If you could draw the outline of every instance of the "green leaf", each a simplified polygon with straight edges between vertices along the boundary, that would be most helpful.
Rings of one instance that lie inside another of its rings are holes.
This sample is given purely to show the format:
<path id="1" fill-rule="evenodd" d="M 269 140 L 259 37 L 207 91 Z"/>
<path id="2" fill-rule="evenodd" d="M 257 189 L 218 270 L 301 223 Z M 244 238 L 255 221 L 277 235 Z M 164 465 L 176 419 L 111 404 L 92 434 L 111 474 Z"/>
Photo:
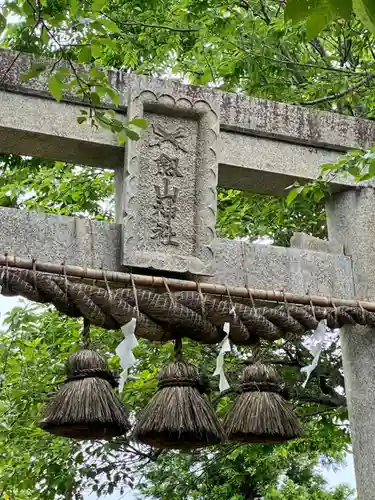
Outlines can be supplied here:
<path id="1" fill-rule="evenodd" d="M 351 15 L 352 5 L 351 0 L 317 0 L 316 4 L 312 13 L 307 20 L 307 35 L 309 39 L 313 39 L 334 20 L 340 18 L 347 18 Z"/>
<path id="2" fill-rule="evenodd" d="M 375 176 L 375 163 L 371 163 L 369 167 L 369 174 L 371 177 L 371 178 Z"/>
<path id="3" fill-rule="evenodd" d="M 78 61 L 81 63 L 90 63 L 92 58 L 92 56 L 91 47 L 87 45 L 83 47 L 80 50 L 78 57 Z"/>
<path id="4" fill-rule="evenodd" d="M 133 125 L 139 128 L 143 129 L 147 129 L 148 125 L 148 124 L 147 120 L 140 118 L 135 118 L 129 122 L 129 125 Z"/>
<path id="5" fill-rule="evenodd" d="M 331 0 L 334 6 L 337 13 L 337 17 L 340 17 L 347 20 L 350 19 L 353 9 L 353 4 L 352 0 Z"/>
<path id="6" fill-rule="evenodd" d="M 77 117 L 77 121 L 80 125 L 81 124 L 87 120 L 87 117 L 85 116 L 81 116 Z"/>
<path id="7" fill-rule="evenodd" d="M 294 23 L 304 20 L 311 14 L 311 10 L 314 3 L 312 0 L 288 0 L 284 13 L 284 16 L 286 21 L 290 20 Z"/>
<path id="8" fill-rule="evenodd" d="M 92 78 L 103 79 L 106 77 L 106 73 L 104 71 L 100 70 L 96 67 L 95 66 L 91 68 L 90 75 Z"/>
<path id="9" fill-rule="evenodd" d="M 79 10 L 80 2 L 79 0 L 70 0 L 70 13 L 71 17 L 75 18 Z"/>
<path id="10" fill-rule="evenodd" d="M 327 163 L 329 164 L 324 164 L 320 166 L 321 171 L 324 172 L 331 170 L 336 170 L 338 168 L 336 163 Z"/>
<path id="11" fill-rule="evenodd" d="M 41 39 L 44 44 L 48 44 L 49 40 L 49 36 L 48 32 L 43 25 L 41 32 Z"/>
<path id="12" fill-rule="evenodd" d="M 107 87 L 106 90 L 106 92 L 110 98 L 111 98 L 114 105 L 114 106 L 118 107 L 120 103 L 120 96 L 118 92 L 116 90 L 109 87 Z"/>
<path id="13" fill-rule="evenodd" d="M 34 18 L 36 11 L 35 5 L 34 8 L 32 4 L 32 3 L 26 0 L 22 3 L 22 8 L 21 6 L 22 11 L 26 17 L 36 19 Z"/>
<path id="14" fill-rule="evenodd" d="M 135 140 L 135 141 L 139 139 L 139 134 L 127 127 L 125 127 L 125 131 L 130 140 Z"/>
<path id="15" fill-rule="evenodd" d="M 120 33 L 121 30 L 120 29 L 115 22 L 107 18 L 101 18 L 99 21 L 101 22 L 103 26 L 109 30 L 111 32 L 116 33 Z"/>
<path id="16" fill-rule="evenodd" d="M 112 127 L 114 131 L 119 132 L 124 129 L 124 124 L 120 121 L 116 119 L 112 119 L 111 122 L 111 127 Z"/>
<path id="17" fill-rule="evenodd" d="M 108 0 L 94 0 L 92 4 L 92 9 L 94 12 L 101 11 L 104 7 L 106 5 L 106 1 Z"/>
<path id="18" fill-rule="evenodd" d="M 97 42 L 93 41 L 91 48 L 92 55 L 94 58 L 95 59 L 99 59 L 102 55 L 103 49 L 102 45 L 98 44 Z"/>
<path id="19" fill-rule="evenodd" d="M 333 19 L 335 15 L 334 11 L 331 4 L 329 0 L 319 0 L 314 10 L 307 20 L 306 26 L 307 34 L 308 39 L 310 40 L 316 37 Z"/>
<path id="20" fill-rule="evenodd" d="M 373 0 L 353 0 L 353 9 L 355 13 L 365 26 L 373 33 L 375 33 L 375 4 Z"/>
<path id="21" fill-rule="evenodd" d="M 5 17 L 1 12 L 0 14 L 0 33 L 4 31 L 6 27 L 7 23 L 7 21 Z"/>
<path id="22" fill-rule="evenodd" d="M 124 128 L 122 130 L 117 133 L 117 139 L 120 145 L 124 144 L 127 141 L 128 137 Z"/>
<path id="23" fill-rule="evenodd" d="M 291 20 L 293 24 L 306 20 L 307 35 L 309 39 L 315 38 L 329 23 L 335 19 L 340 18 L 348 19 L 350 17 L 352 10 L 352 0 L 288 0 L 284 15 L 285 21 Z"/>
<path id="24" fill-rule="evenodd" d="M 111 38 L 109 37 L 100 37 L 98 40 L 99 43 L 103 45 L 105 45 L 113 50 L 116 50 L 117 48 L 117 42 Z"/>
<path id="25" fill-rule="evenodd" d="M 48 80 L 48 86 L 49 90 L 52 95 L 56 100 L 58 102 L 61 100 L 62 96 L 62 83 L 56 76 L 52 75 Z"/>
<path id="26" fill-rule="evenodd" d="M 34 78 L 40 75 L 46 68 L 47 67 L 43 64 L 39 63 L 32 63 L 31 67 L 28 73 L 24 74 L 21 75 L 21 77 L 22 81 L 26 81 L 32 78 Z"/>
<path id="27" fill-rule="evenodd" d="M 360 175 L 360 168 L 357 166 L 353 166 L 349 168 L 348 167 L 348 172 L 355 177 Z"/>
<path id="28" fill-rule="evenodd" d="M 292 204 L 299 194 L 301 194 L 304 188 L 304 186 L 298 186 L 300 187 L 293 188 L 289 193 L 287 197 L 286 202 L 288 206 Z"/>
<path id="29" fill-rule="evenodd" d="M 70 76 L 71 72 L 68 67 L 60 67 L 55 71 L 55 75 L 60 79 L 65 77 Z"/>
<path id="30" fill-rule="evenodd" d="M 91 24 L 91 28 L 94 30 L 98 31 L 103 34 L 107 34 L 107 31 L 105 27 L 104 27 L 101 22 L 102 20 L 101 18 L 100 21 L 95 21 Z"/>
<path id="31" fill-rule="evenodd" d="M 101 103 L 101 101 L 99 95 L 95 92 L 91 92 L 90 95 L 91 101 L 94 107 L 95 106 L 99 106 Z"/>

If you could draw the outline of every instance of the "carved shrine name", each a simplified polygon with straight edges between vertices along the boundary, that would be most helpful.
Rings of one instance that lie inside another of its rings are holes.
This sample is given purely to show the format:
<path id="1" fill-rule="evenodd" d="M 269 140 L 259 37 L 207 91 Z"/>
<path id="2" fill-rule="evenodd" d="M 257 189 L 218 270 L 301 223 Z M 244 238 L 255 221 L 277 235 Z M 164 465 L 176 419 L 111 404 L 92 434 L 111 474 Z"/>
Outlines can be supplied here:
<path id="1" fill-rule="evenodd" d="M 172 181 L 183 176 L 179 169 L 179 158 L 170 156 L 162 152 L 159 157 L 155 158 L 156 170 L 156 175 L 162 177 L 161 182 L 154 184 L 156 200 L 153 206 L 154 210 L 153 215 L 152 239 L 157 239 L 164 245 L 178 246 L 179 244 L 176 240 L 176 233 L 173 227 L 173 223 L 176 217 L 179 191 L 178 187 L 171 185 Z M 177 149 L 184 152 L 188 151 L 177 141 L 187 136 L 181 127 L 173 131 L 167 130 L 159 125 L 152 127 L 155 135 L 155 142 L 151 143 L 149 147 L 160 146 L 167 141 Z"/>

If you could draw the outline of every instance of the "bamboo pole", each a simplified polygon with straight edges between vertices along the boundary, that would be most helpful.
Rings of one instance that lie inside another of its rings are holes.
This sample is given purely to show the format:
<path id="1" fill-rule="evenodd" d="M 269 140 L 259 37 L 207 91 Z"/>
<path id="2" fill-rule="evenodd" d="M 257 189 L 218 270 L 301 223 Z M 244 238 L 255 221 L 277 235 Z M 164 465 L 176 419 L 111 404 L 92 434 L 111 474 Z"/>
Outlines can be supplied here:
<path id="1" fill-rule="evenodd" d="M 256 300 L 275 302 L 284 302 L 305 305 L 311 305 L 323 307 L 341 306 L 352 307 L 362 307 L 367 310 L 375 312 L 375 302 L 363 301 L 311 295 L 296 295 L 291 293 L 273 290 L 266 290 L 243 287 L 237 287 L 178 279 L 134 274 L 99 269 L 85 268 L 77 266 L 40 262 L 30 259 L 25 259 L 3 253 L 0 257 L 0 266 L 22 269 L 34 270 L 50 274 L 66 275 L 67 277 L 74 278 L 90 279 L 98 281 L 105 281 L 126 285 L 131 284 L 132 279 L 137 286 L 156 288 L 165 288 L 165 284 L 174 291 L 198 291 L 198 286 L 203 293 L 210 294 L 243 298 L 252 298 Z"/>

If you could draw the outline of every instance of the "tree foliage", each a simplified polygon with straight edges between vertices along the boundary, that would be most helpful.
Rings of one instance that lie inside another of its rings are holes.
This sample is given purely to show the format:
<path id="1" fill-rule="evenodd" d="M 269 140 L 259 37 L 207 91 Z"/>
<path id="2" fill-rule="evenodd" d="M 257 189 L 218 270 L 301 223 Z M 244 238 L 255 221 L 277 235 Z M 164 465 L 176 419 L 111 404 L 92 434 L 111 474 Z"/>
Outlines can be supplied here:
<path id="1" fill-rule="evenodd" d="M 330 22 L 338 19 L 345 20 L 350 20 L 354 13 L 371 32 L 375 33 L 375 4 L 370 0 L 288 0 L 285 11 L 285 16 L 286 20 L 290 19 L 295 23 L 302 21 L 306 22 L 308 38 L 313 38 L 319 34 Z"/>

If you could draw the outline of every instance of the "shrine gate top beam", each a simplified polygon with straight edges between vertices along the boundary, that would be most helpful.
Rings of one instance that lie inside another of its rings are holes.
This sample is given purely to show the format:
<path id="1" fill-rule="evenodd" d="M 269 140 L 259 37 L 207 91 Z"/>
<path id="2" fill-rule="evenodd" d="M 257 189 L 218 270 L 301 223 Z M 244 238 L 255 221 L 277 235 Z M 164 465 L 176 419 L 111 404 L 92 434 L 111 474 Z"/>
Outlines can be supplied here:
<path id="1" fill-rule="evenodd" d="M 110 78 L 120 95 L 119 116 L 124 119 L 127 111 L 128 93 L 130 89 L 145 88 L 174 95 L 185 95 L 195 100 L 207 100 L 216 102 L 220 110 L 219 167 L 219 186 L 275 195 L 285 194 L 285 188 L 297 179 L 303 181 L 315 178 L 319 172 L 319 165 L 336 160 L 341 153 L 354 148 L 368 147 L 375 137 L 375 122 L 324 112 L 314 112 L 303 107 L 256 99 L 251 99 L 238 95 L 185 85 L 171 80 L 154 79 L 126 73 L 111 71 Z M 98 167 L 117 169 L 123 165 L 124 152 L 111 133 L 101 129 L 96 131 L 88 126 L 78 124 L 75 119 L 83 105 L 67 94 L 59 105 L 48 93 L 47 80 L 42 77 L 21 83 L 21 74 L 28 71 L 32 58 L 23 54 L 14 62 L 16 54 L 2 49 L 0 57 L 0 151 L 4 153 L 24 154 Z M 332 186 L 336 191 L 350 186 L 350 180 L 336 179 Z"/>

